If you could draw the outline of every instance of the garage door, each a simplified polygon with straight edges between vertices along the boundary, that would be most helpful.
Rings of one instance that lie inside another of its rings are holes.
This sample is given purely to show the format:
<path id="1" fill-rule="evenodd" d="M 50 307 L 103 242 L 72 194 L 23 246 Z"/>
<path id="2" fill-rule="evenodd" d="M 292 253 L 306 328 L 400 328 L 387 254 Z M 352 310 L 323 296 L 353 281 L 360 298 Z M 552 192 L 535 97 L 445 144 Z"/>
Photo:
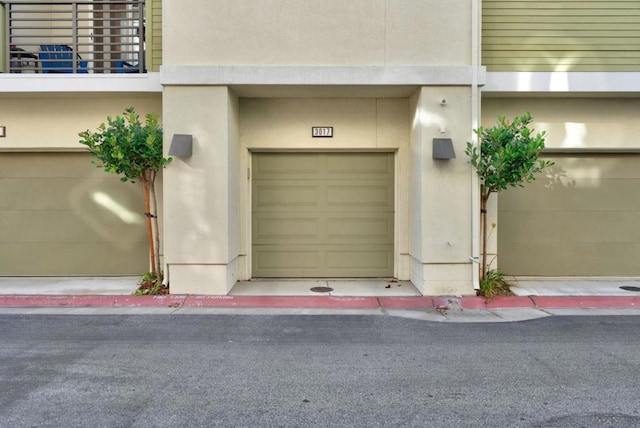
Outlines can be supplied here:
<path id="1" fill-rule="evenodd" d="M 252 162 L 252 276 L 257 277 L 380 277 L 393 275 L 394 209 L 394 156 L 390 153 L 255 153 Z"/>
<path id="2" fill-rule="evenodd" d="M 120 182 L 116 176 L 108 174 L 92 165 L 90 155 L 82 153 L 0 153 L 0 275 L 85 275 L 140 274 L 148 269 L 146 239 L 143 216 L 144 206 L 139 185 Z"/>
<path id="3" fill-rule="evenodd" d="M 499 196 L 499 225 L 498 242 L 499 266 L 504 272 L 514 275 L 577 276 L 640 276 L 640 157 L 636 155 L 588 155 L 572 156 L 564 155 L 551 158 L 556 164 L 550 171 L 550 177 L 541 177 L 524 188 L 509 190 Z"/>

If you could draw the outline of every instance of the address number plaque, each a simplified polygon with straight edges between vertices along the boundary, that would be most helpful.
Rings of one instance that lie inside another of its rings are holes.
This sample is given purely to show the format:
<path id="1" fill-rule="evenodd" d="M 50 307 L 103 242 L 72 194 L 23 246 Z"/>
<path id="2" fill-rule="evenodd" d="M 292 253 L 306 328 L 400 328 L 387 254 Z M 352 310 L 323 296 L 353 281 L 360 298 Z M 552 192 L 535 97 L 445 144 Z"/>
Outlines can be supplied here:
<path id="1" fill-rule="evenodd" d="M 333 136 L 333 127 L 314 127 L 316 126 L 312 127 L 312 137 L 315 138 L 332 138 Z"/>

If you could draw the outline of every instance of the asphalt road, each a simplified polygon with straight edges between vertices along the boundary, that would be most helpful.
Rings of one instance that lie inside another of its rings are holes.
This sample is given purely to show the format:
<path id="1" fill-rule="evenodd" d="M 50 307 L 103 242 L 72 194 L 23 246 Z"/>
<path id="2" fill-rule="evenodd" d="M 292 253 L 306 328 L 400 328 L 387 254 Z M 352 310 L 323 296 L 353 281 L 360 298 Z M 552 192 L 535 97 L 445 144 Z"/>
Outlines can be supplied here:
<path id="1" fill-rule="evenodd" d="M 636 427 L 640 426 L 640 317 L 552 317 L 522 322 L 494 324 L 448 324 L 382 316 L 111 315 L 0 315 L 0 427 L 338 427 Z"/>

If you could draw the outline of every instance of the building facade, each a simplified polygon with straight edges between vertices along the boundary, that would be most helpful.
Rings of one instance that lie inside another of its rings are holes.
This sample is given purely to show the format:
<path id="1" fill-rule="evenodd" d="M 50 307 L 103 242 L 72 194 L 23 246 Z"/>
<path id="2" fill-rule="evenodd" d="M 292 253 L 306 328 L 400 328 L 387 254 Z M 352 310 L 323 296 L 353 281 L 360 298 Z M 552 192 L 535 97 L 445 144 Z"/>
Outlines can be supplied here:
<path id="1" fill-rule="evenodd" d="M 499 115 L 512 116 L 528 110 L 535 117 L 535 128 L 548 132 L 545 156 L 555 162 L 555 166 L 532 184 L 520 189 L 510 190 L 499 196 L 498 239 L 499 266 L 504 271 L 516 276 L 567 276 L 640 277 L 640 231 L 637 193 L 638 185 L 640 110 L 640 4 L 634 1 L 581 2 L 563 1 L 539 2 L 511 2 L 507 7 L 503 2 L 483 1 L 483 62 L 488 68 L 488 77 L 482 93 L 482 122 L 488 124 Z"/>
<path id="2" fill-rule="evenodd" d="M 553 171 L 525 189 L 507 192 L 494 201 L 497 229 L 491 247 L 503 272 L 515 275 L 636 276 L 640 242 L 633 191 L 637 182 L 638 79 L 640 10 L 636 2 L 498 1 L 270 0 L 256 3 L 244 0 L 154 0 L 145 2 L 84 2 L 69 40 L 53 19 L 37 44 L 19 31 L 20 22 L 30 18 L 17 2 L 4 2 L 3 72 L 0 76 L 0 124 L 6 131 L 0 142 L 3 224 L 9 225 L 0 237 L 0 275 L 87 275 L 136 274 L 145 270 L 146 251 L 138 187 L 123 185 L 93 167 L 76 136 L 129 106 L 162 114 L 167 154 L 174 136 L 190 136 L 191 155 L 177 156 L 162 174 L 163 265 L 173 293 L 227 294 L 237 281 L 260 277 L 391 277 L 410 281 L 425 295 L 473 294 L 478 280 L 479 182 L 463 151 L 475 128 L 494 123 L 498 115 L 514 116 L 530 110 L 537 129 L 548 131 L 548 156 L 556 162 Z M 69 71 L 52 73 L 42 45 L 67 45 L 84 60 L 54 65 Z M 51 17 L 64 6 L 43 1 L 35 5 L 37 12 Z"/>

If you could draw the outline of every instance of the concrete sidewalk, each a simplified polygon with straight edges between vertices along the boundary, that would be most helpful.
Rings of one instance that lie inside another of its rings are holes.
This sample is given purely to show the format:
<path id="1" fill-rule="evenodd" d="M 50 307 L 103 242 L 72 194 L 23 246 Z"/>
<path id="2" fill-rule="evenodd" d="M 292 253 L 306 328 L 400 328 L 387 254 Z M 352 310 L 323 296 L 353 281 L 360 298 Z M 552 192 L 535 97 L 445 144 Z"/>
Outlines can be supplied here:
<path id="1" fill-rule="evenodd" d="M 610 278 L 604 277 L 598 278 L 590 277 L 586 278 L 576 277 L 547 277 L 543 278 L 529 277 L 518 277 L 511 280 L 512 285 L 511 290 L 514 294 L 522 296 L 627 296 L 640 295 L 640 279 L 632 278 Z"/>
<path id="2" fill-rule="evenodd" d="M 307 315 L 346 314 L 398 316 L 429 321 L 468 322 L 494 322 L 517 321 L 556 315 L 640 315 L 639 281 L 632 279 L 559 279 L 519 278 L 513 290 L 517 296 L 488 299 L 472 296 L 435 297 L 415 295 L 415 288 L 409 284 L 387 283 L 392 281 L 364 280 L 354 286 L 346 281 L 331 282 L 332 287 L 347 285 L 361 294 L 354 296 L 324 293 L 309 293 L 307 285 L 316 285 L 317 280 L 309 280 L 303 291 L 305 295 L 282 295 L 283 290 L 293 290 L 291 281 L 267 295 L 274 282 L 256 282 L 255 295 L 250 295 L 250 290 L 244 289 L 240 295 L 217 296 L 192 295 L 138 296 L 131 295 L 137 287 L 137 277 L 119 277 L 115 278 L 0 278 L 0 313 L 94 314 L 290 314 Z"/>
<path id="3" fill-rule="evenodd" d="M 117 276 L 113 277 L 0 277 L 0 295 L 132 295 L 138 287 L 139 277 L 133 276 Z"/>
<path id="4" fill-rule="evenodd" d="M 339 296 L 378 297 L 383 296 L 404 297 L 421 295 L 409 281 L 400 281 L 382 278 L 375 279 L 262 279 L 247 281 L 239 281 L 228 294 L 240 296 Z M 132 295 L 138 287 L 139 276 L 116 276 L 114 277 L 0 277 L 0 295 L 51 295 L 68 296 L 91 295 Z M 513 294 L 520 296 L 640 296 L 640 278 L 590 278 L 568 277 L 558 278 L 516 277 L 511 279 Z M 310 290 L 318 286 L 331 288 L 331 292 L 319 293 Z"/>

